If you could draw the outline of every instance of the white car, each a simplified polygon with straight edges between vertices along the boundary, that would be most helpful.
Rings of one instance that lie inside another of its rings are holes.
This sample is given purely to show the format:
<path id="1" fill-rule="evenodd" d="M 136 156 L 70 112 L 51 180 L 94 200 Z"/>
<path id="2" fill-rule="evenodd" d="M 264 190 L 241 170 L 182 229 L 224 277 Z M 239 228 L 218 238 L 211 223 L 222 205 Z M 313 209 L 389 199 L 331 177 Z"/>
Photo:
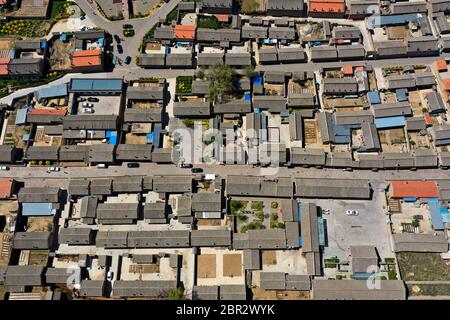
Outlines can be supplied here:
<path id="1" fill-rule="evenodd" d="M 60 168 L 58 167 L 49 167 L 47 171 L 48 172 L 59 172 L 60 170 Z"/>
<path id="2" fill-rule="evenodd" d="M 89 107 L 89 103 L 87 102 L 83 102 L 82 105 L 84 107 Z"/>
<path id="3" fill-rule="evenodd" d="M 82 111 L 84 113 L 94 113 L 94 110 L 91 108 L 83 108 Z"/>
<path id="4" fill-rule="evenodd" d="M 360 213 L 356 210 L 352 209 L 350 210 L 346 210 L 346 215 L 351 216 L 358 216 L 359 214 Z"/>
<path id="5" fill-rule="evenodd" d="M 322 214 L 327 215 L 331 214 L 330 213 L 330 209 L 322 209 Z"/>
<path id="6" fill-rule="evenodd" d="M 103 163 L 98 163 L 96 167 L 100 169 L 106 169 L 107 168 L 107 164 Z"/>
<path id="7" fill-rule="evenodd" d="M 113 280 L 114 274 L 112 271 L 108 271 L 107 276 L 107 281 L 109 281 L 109 282 Z"/>
<path id="8" fill-rule="evenodd" d="M 7 166 L 1 166 L 0 169 L 2 171 L 8 171 L 10 168 Z"/>

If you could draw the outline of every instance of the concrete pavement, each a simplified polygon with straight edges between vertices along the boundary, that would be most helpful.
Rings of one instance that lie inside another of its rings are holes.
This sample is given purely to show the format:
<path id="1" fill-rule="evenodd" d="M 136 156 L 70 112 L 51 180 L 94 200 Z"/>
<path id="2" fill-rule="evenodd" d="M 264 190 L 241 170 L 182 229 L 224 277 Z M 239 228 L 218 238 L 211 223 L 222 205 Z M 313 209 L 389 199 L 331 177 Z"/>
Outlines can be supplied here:
<path id="1" fill-rule="evenodd" d="M 280 177 L 324 178 L 335 179 L 366 179 L 376 183 L 383 183 L 389 180 L 407 180 L 411 179 L 420 180 L 430 179 L 428 180 L 450 179 L 450 171 L 439 169 L 422 169 L 414 172 L 407 170 L 386 170 L 375 172 L 368 170 L 356 170 L 351 172 L 340 169 L 297 168 L 280 167 L 273 175 L 268 174 L 263 168 L 246 165 L 237 165 L 199 164 L 194 167 L 203 168 L 204 172 L 218 175 L 225 177 L 230 175 L 253 176 Z M 0 177 L 6 177 L 18 179 L 41 179 L 68 180 L 68 178 L 93 178 L 125 176 L 166 175 L 191 175 L 190 169 L 176 167 L 175 165 L 150 163 L 141 163 L 139 168 L 129 169 L 126 164 L 120 165 L 112 165 L 105 169 L 99 169 L 95 167 L 73 167 L 61 168 L 60 172 L 46 173 L 47 167 L 10 167 L 10 171 L 0 171 Z"/>

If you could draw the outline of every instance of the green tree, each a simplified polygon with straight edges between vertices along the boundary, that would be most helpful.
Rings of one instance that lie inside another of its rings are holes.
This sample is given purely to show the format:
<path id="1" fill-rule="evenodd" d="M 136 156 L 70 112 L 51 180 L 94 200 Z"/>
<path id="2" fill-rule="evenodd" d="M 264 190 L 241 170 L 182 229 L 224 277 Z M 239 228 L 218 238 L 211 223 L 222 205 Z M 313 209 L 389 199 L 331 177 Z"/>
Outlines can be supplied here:
<path id="1" fill-rule="evenodd" d="M 253 65 L 249 65 L 245 67 L 244 72 L 245 76 L 250 79 L 255 76 L 257 75 L 257 71 L 256 73 L 255 68 Z"/>
<path id="2" fill-rule="evenodd" d="M 186 300 L 186 296 L 184 294 L 184 288 L 179 287 L 177 288 L 173 288 L 169 290 L 167 299 L 170 300 Z"/>
<path id="3" fill-rule="evenodd" d="M 201 70 L 197 72 L 197 78 L 198 78 L 202 80 L 205 78 L 205 72 L 202 70 Z"/>
<path id="4" fill-rule="evenodd" d="M 207 79 L 209 80 L 209 97 L 214 103 L 223 101 L 223 95 L 227 92 L 231 91 L 234 74 L 234 70 L 231 66 L 218 64 L 211 68 L 207 75 Z"/>

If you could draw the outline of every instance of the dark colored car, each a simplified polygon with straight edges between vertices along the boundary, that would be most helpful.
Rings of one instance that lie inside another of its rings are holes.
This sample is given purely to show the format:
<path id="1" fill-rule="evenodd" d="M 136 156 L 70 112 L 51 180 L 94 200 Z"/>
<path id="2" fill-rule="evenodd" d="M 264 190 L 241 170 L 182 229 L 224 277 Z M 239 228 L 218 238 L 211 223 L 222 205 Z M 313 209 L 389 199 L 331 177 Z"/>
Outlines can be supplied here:
<path id="1" fill-rule="evenodd" d="M 97 102 L 100 100 L 98 98 L 94 97 L 89 97 L 87 100 L 90 102 Z"/>
<path id="2" fill-rule="evenodd" d="M 127 64 L 129 64 L 130 63 L 132 58 L 129 56 L 128 56 L 124 59 L 124 63 Z"/>
<path id="3" fill-rule="evenodd" d="M 123 47 L 121 45 L 117 45 L 117 49 L 120 55 L 121 54 L 123 53 Z"/>
<path id="4" fill-rule="evenodd" d="M 192 168 L 191 171 L 193 173 L 202 173 L 203 171 L 203 169 L 201 168 Z"/>
<path id="5" fill-rule="evenodd" d="M 127 166 L 129 168 L 137 168 L 141 165 L 139 163 L 133 162 L 132 163 L 128 163 Z"/>
<path id="6" fill-rule="evenodd" d="M 118 35 L 114 35 L 114 37 L 115 41 L 119 44 L 121 41 L 120 37 Z"/>
<path id="7" fill-rule="evenodd" d="M 130 24 L 124 24 L 123 27 L 125 29 L 130 29 L 134 27 Z"/>

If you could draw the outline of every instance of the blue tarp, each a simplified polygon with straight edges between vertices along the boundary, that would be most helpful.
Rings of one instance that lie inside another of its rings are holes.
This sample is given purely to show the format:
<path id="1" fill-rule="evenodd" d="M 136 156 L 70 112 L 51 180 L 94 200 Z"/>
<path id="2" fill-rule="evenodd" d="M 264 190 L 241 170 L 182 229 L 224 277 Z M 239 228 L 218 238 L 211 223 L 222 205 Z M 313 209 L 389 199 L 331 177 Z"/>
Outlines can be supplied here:
<path id="1" fill-rule="evenodd" d="M 56 214 L 56 209 L 53 209 L 53 207 L 52 203 L 22 203 L 22 216 L 51 216 Z"/>
<path id="2" fill-rule="evenodd" d="M 17 110 L 16 114 L 15 123 L 16 125 L 25 124 L 26 122 L 27 112 L 27 108 L 23 108 L 18 110 Z"/>
<path id="3" fill-rule="evenodd" d="M 71 90 L 74 91 L 121 91 L 123 83 L 121 79 L 71 79 Z"/>
<path id="4" fill-rule="evenodd" d="M 402 201 L 409 202 L 414 202 L 418 199 L 414 197 L 406 197 L 402 199 L 404 200 Z"/>
<path id="5" fill-rule="evenodd" d="M 160 142 L 161 128 L 159 127 L 155 127 L 153 133 L 153 145 L 155 148 L 159 148 L 160 146 Z"/>
<path id="6" fill-rule="evenodd" d="M 440 207 L 440 212 L 442 219 L 444 223 L 450 223 L 450 213 L 448 212 L 448 208 L 444 207 Z"/>
<path id="7" fill-rule="evenodd" d="M 55 85 L 50 87 L 44 88 L 39 89 L 35 91 L 36 98 L 39 100 L 42 99 L 46 99 L 56 97 L 60 97 L 67 96 L 68 92 L 66 84 L 61 84 L 59 85 Z"/>
<path id="8" fill-rule="evenodd" d="M 62 40 L 60 41 L 66 42 L 68 39 L 68 35 L 64 33 L 63 32 L 60 36 L 59 40 Z"/>
<path id="9" fill-rule="evenodd" d="M 319 245 L 321 246 L 325 246 L 325 234 L 324 225 L 324 221 L 322 217 L 318 217 L 318 231 Z"/>
<path id="10" fill-rule="evenodd" d="M 397 89 L 396 92 L 396 97 L 398 102 L 408 101 L 406 100 L 408 100 L 407 95 L 407 90 L 405 89 Z"/>
<path id="11" fill-rule="evenodd" d="M 153 132 L 151 132 L 147 134 L 147 143 L 153 143 Z"/>
<path id="12" fill-rule="evenodd" d="M 403 116 L 397 116 L 395 117 L 387 117 L 375 118 L 374 122 L 377 129 L 390 128 L 397 127 L 401 127 L 405 126 L 405 117 Z"/>
<path id="13" fill-rule="evenodd" d="M 251 94 L 247 93 L 244 95 L 246 101 L 251 101 Z"/>
<path id="14" fill-rule="evenodd" d="M 45 49 L 47 45 L 47 44 L 46 40 L 42 39 L 40 42 L 40 47 L 41 49 Z"/>
<path id="15" fill-rule="evenodd" d="M 371 275 L 372 277 L 373 273 L 361 272 L 355 272 L 352 274 L 352 278 L 356 280 L 367 280 Z"/>
<path id="16" fill-rule="evenodd" d="M 428 203 L 430 211 L 431 220 L 432 224 L 434 230 L 441 231 L 439 230 L 444 230 L 444 226 L 441 214 L 440 209 L 439 203 L 437 199 L 433 198 L 434 199 L 428 199 Z"/>
<path id="17" fill-rule="evenodd" d="M 260 76 L 255 76 L 253 79 L 253 84 L 258 85 L 262 85 L 263 81 L 262 83 L 262 77 Z"/>
<path id="18" fill-rule="evenodd" d="M 368 99 L 371 105 L 372 104 L 380 104 L 381 102 L 381 100 L 378 92 L 376 91 L 372 91 L 368 92 Z"/>

